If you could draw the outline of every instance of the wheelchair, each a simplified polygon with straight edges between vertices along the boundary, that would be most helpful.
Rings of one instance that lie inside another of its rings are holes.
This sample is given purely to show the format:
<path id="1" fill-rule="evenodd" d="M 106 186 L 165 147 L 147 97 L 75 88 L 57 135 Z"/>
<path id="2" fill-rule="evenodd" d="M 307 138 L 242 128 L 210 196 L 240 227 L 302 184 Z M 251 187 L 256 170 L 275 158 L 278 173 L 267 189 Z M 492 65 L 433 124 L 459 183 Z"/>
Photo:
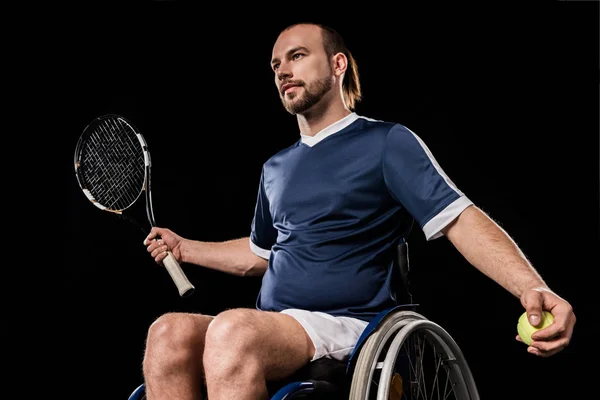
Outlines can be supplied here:
<path id="1" fill-rule="evenodd" d="M 323 358 L 310 363 L 285 380 L 267 383 L 270 400 L 295 400 L 300 399 L 323 400 L 398 400 L 440 399 L 480 400 L 475 381 L 464 355 L 451 335 L 439 325 L 416 312 L 417 304 L 413 304 L 408 285 L 409 281 L 408 244 L 403 240 L 397 247 L 397 271 L 400 275 L 400 293 L 404 293 L 402 304 L 382 311 L 370 321 L 360 337 L 347 362 Z M 145 400 L 145 387 L 142 382 L 131 394 L 128 400 Z"/>

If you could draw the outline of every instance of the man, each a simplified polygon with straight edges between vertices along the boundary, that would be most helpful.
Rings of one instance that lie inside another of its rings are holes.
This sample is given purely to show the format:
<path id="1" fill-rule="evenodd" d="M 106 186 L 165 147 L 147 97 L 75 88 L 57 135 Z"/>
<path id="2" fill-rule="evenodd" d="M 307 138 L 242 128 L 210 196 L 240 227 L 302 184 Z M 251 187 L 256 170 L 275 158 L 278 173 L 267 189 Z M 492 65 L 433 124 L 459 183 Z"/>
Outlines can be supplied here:
<path id="1" fill-rule="evenodd" d="M 295 24 L 281 32 L 273 48 L 271 64 L 284 108 L 298 118 L 300 141 L 274 155 L 263 166 L 250 236 L 216 244 L 185 239 L 165 228 L 154 228 L 144 243 L 153 258 L 160 264 L 169 248 L 179 261 L 242 276 L 264 276 L 256 309 L 231 309 L 214 316 L 185 313 L 167 313 L 156 320 L 149 329 L 143 367 L 148 400 L 200 398 L 204 382 L 209 399 L 267 399 L 266 382 L 283 379 L 311 361 L 325 356 L 345 361 L 365 326 L 378 311 L 395 304 L 394 293 L 390 292 L 396 244 L 408 235 L 415 220 L 429 240 L 445 236 L 471 264 L 519 298 L 535 326 L 543 309 L 554 313 L 556 323 L 537 333 L 527 351 L 546 358 L 568 346 L 576 319 L 570 304 L 550 290 L 509 236 L 474 204 L 446 176 L 421 139 L 404 126 L 357 116 L 353 109 L 361 94 L 356 64 L 340 36 L 331 29 L 313 24 Z"/>

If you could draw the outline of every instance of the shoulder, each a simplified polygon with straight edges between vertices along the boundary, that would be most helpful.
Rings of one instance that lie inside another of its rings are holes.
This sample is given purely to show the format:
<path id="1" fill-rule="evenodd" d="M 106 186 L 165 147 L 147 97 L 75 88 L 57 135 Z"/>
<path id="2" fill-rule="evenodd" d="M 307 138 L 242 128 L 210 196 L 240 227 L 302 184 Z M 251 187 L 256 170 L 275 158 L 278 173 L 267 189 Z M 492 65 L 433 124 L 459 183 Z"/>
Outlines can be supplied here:
<path id="1" fill-rule="evenodd" d="M 356 127 L 360 129 L 368 130 L 372 130 L 374 132 L 380 132 L 385 134 L 396 125 L 400 125 L 396 122 L 377 119 L 362 115 L 359 115 L 355 123 Z"/>
<path id="2" fill-rule="evenodd" d="M 380 135 L 387 140 L 391 136 L 396 139 L 401 138 L 407 139 L 414 136 L 414 134 L 411 130 L 401 123 L 394 121 L 376 119 L 361 115 L 357 120 L 357 127 L 364 130 Z"/>
<path id="3" fill-rule="evenodd" d="M 295 142 L 288 146 L 279 150 L 274 153 L 263 163 L 263 167 L 279 162 L 290 156 L 299 146 L 301 142 L 299 138 Z"/>
<path id="4" fill-rule="evenodd" d="M 423 141 L 416 133 L 406 126 L 400 123 L 394 123 L 390 125 L 385 138 L 386 146 L 398 147 L 407 148 L 414 146 L 425 148 L 425 144 Z"/>

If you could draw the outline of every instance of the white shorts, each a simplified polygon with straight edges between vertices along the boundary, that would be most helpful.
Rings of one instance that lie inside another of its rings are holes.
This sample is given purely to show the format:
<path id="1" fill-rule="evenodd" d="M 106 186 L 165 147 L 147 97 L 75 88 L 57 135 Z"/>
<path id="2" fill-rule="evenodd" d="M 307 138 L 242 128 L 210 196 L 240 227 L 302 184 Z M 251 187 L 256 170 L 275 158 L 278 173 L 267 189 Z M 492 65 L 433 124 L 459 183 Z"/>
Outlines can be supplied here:
<path id="1" fill-rule="evenodd" d="M 314 344 L 315 352 L 313 359 L 311 361 L 324 357 L 334 359 L 341 361 L 346 361 L 352 352 L 360 336 L 368 324 L 368 322 L 358 319 L 349 317 L 335 317 L 325 313 L 308 311 L 296 309 L 289 309 L 280 311 L 295 318 L 304 328 Z"/>

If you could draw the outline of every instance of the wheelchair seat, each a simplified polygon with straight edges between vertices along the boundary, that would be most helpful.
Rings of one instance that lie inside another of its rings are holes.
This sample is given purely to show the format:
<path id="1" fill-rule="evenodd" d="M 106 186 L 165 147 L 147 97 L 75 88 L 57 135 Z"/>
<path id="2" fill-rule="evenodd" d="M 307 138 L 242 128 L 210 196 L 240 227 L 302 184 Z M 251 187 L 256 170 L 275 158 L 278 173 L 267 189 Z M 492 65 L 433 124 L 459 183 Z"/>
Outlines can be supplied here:
<path id="1" fill-rule="evenodd" d="M 270 400 L 280 400 L 293 398 L 298 399 L 302 398 L 340 400 L 348 398 L 350 382 L 346 374 L 346 363 L 341 361 L 325 358 L 321 358 L 306 365 L 291 376 L 281 381 L 267 383 Z"/>

